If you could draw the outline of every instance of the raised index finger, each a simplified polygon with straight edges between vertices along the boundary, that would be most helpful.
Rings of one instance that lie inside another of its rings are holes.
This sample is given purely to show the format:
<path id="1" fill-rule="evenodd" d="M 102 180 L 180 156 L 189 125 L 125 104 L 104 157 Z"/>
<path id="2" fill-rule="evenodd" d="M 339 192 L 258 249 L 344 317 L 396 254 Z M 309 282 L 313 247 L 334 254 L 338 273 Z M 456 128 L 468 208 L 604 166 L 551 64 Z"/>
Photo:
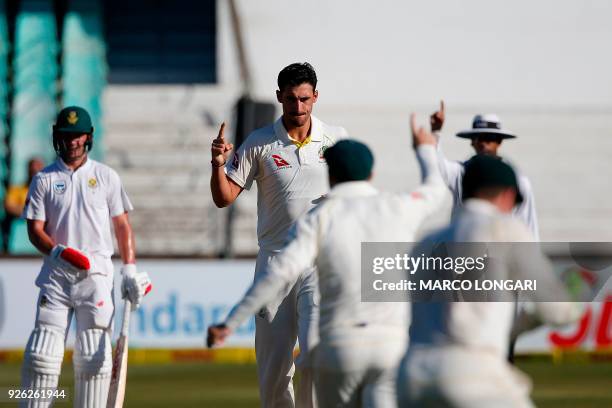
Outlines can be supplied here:
<path id="1" fill-rule="evenodd" d="M 410 121 L 411 129 L 412 134 L 415 135 L 418 131 L 416 120 L 416 114 L 414 113 L 412 113 L 410 117 Z"/>
<path id="2" fill-rule="evenodd" d="M 223 122 L 220 127 L 216 140 L 223 142 L 224 142 L 224 130 L 226 125 L 225 122 Z"/>
<path id="3" fill-rule="evenodd" d="M 445 111 L 445 105 L 443 100 L 441 100 L 440 103 L 440 111 L 443 115 Z"/>

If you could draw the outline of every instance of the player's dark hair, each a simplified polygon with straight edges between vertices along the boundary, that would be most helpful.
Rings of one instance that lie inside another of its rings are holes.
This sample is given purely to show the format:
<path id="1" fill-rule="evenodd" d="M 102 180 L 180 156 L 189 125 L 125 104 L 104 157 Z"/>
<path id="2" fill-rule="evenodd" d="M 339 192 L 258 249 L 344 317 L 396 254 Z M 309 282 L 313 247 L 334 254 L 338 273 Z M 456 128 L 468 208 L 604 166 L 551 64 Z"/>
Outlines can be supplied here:
<path id="1" fill-rule="evenodd" d="M 294 63 L 282 69 L 279 74 L 277 82 L 279 90 L 282 91 L 288 86 L 295 87 L 305 83 L 312 85 L 314 91 L 316 90 L 317 78 L 314 68 L 307 61 L 302 63 Z"/>
<path id="2" fill-rule="evenodd" d="M 474 198 L 474 197 L 486 199 L 493 199 L 502 193 L 510 187 L 496 186 L 498 187 L 481 187 L 467 193 L 466 194 L 464 199 Z"/>

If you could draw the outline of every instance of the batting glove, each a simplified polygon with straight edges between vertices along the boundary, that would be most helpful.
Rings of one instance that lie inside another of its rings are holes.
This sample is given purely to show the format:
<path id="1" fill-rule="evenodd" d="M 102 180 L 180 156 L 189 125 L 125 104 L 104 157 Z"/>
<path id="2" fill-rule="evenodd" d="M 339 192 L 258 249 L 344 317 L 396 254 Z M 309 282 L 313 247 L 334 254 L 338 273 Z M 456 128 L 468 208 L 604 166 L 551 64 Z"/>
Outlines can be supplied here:
<path id="1" fill-rule="evenodd" d="M 50 257 L 54 264 L 64 271 L 72 273 L 78 273 L 84 271 L 88 271 L 90 268 L 90 263 L 89 258 L 79 250 L 59 244 L 52 248 L 50 253 Z"/>
<path id="2" fill-rule="evenodd" d="M 138 272 L 135 264 L 126 264 L 122 266 L 121 272 L 123 277 L 121 289 L 122 291 L 122 297 L 130 300 L 133 311 L 139 307 L 143 297 L 151 291 L 152 285 L 149 276 L 146 272 Z"/>

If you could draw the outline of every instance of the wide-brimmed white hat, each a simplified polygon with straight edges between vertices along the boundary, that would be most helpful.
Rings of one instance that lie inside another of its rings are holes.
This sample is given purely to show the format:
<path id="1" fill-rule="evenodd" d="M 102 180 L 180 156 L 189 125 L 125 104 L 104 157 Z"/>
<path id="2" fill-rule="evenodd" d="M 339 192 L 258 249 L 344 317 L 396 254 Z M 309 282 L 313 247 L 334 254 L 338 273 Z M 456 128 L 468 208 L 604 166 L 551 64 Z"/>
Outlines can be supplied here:
<path id="1" fill-rule="evenodd" d="M 471 139 L 480 135 L 489 134 L 498 136 L 503 139 L 516 138 L 516 135 L 513 134 L 506 130 L 502 130 L 499 118 L 496 114 L 489 114 L 479 115 L 481 114 L 475 116 L 472 125 L 472 129 L 459 132 L 455 135 L 462 138 L 467 138 Z"/>

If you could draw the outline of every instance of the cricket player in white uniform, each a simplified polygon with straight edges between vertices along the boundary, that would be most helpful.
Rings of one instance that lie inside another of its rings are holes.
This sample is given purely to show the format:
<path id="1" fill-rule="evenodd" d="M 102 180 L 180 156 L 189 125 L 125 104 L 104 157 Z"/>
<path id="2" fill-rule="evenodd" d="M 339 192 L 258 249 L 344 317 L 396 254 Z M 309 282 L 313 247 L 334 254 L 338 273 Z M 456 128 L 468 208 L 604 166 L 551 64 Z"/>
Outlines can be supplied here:
<path id="1" fill-rule="evenodd" d="M 289 229 L 299 217 L 312 208 L 328 190 L 327 169 L 323 155 L 324 151 L 338 139 L 346 136 L 345 129 L 327 125 L 312 115 L 312 108 L 318 97 L 316 73 L 309 63 L 296 63 L 285 67 L 278 75 L 277 101 L 282 104 L 283 115 L 273 124 L 252 132 L 232 158 L 231 162 L 226 162 L 233 145 L 225 142 L 222 124 L 218 138 L 212 142 L 212 165 L 211 188 L 213 199 L 219 208 L 231 205 L 244 188 L 248 190 L 256 180 L 258 195 L 258 221 L 257 228 L 259 251 L 256 263 L 255 280 L 267 269 L 269 263 L 284 245 Z M 295 364 L 302 370 L 298 406 L 312 407 L 312 382 L 307 355 L 311 344 L 317 342 L 316 276 L 311 265 L 295 286 L 277 294 L 275 299 L 270 301 L 256 317 L 256 336 L 255 343 L 261 403 L 263 407 L 295 407 L 292 380 L 294 370 L 293 351 L 298 337 L 300 346 L 300 355 Z"/>
<path id="2" fill-rule="evenodd" d="M 503 140 L 517 138 L 514 134 L 502 129 L 499 118 L 493 114 L 476 115 L 473 121 L 472 129 L 457 133 L 457 137 L 470 139 L 476 154 L 483 154 L 498 156 L 498 150 Z M 440 110 L 430 115 L 431 130 L 438 135 L 438 157 L 441 168 L 442 176 L 453 195 L 453 215 L 458 212 L 462 204 L 462 190 L 461 183 L 464 172 L 465 163 L 448 160 L 445 156 L 441 147 L 440 138 L 438 133 L 442 128 L 445 118 L 445 110 L 444 103 L 442 100 Z M 529 179 L 523 175 L 518 175 L 518 185 L 524 201 L 513 209 L 513 214 L 524 222 L 529 228 L 534 238 L 539 241 L 539 232 L 537 216 L 535 206 L 535 200 Z"/>
<path id="3" fill-rule="evenodd" d="M 529 398 L 530 384 L 528 378 L 505 360 L 514 314 L 514 302 L 460 302 L 412 303 L 412 326 L 410 332 L 410 345 L 400 371 L 398 383 L 399 407 L 421 406 L 478 408 L 483 407 L 533 407 Z M 514 172 L 509 165 L 491 156 L 477 155 L 466 163 L 462 186 L 464 204 L 450 225 L 426 238 L 425 242 L 504 242 L 534 242 L 534 236 L 525 225 L 510 213 L 522 199 Z M 514 247 L 495 259 L 504 279 L 538 279 L 538 287 L 554 288 L 560 302 L 567 293 L 564 287 L 553 274 L 550 263 L 537 247 L 521 245 Z M 529 304 L 532 310 L 523 309 L 519 318 L 525 328 L 532 328 L 535 321 L 558 325 L 572 323 L 580 317 L 582 306 L 576 303 L 542 302 Z M 542 294 L 536 291 L 531 300 L 542 299 Z M 422 250 L 417 246 L 415 254 Z"/>
<path id="4" fill-rule="evenodd" d="M 340 141 L 325 152 L 332 189 L 320 205 L 299 219 L 284 250 L 271 262 L 265 275 L 254 283 L 241 301 L 232 311 L 224 324 L 209 328 L 209 344 L 219 344 L 254 311 L 274 298 L 276 293 L 299 279 L 303 270 L 314 262 L 317 268 L 321 296 L 320 313 L 320 342 L 315 350 L 314 364 L 317 399 L 321 407 L 396 407 L 395 384 L 398 365 L 406 347 L 409 318 L 405 303 L 361 302 L 361 242 L 400 242 L 413 241 L 416 233 L 426 218 L 438 209 L 447 197 L 448 192 L 441 178 L 436 158 L 434 137 L 422 128 L 417 130 L 413 120 L 413 135 L 424 184 L 412 193 L 396 194 L 378 192 L 369 182 L 373 160 L 370 150 L 363 144 L 350 140 Z"/>
<path id="5" fill-rule="evenodd" d="M 36 284 L 40 289 L 34 328 L 26 347 L 22 375 L 23 388 L 56 389 L 64 353 L 64 346 L 72 315 L 76 320 L 76 343 L 73 357 L 75 378 L 73 401 L 75 407 L 105 407 L 112 370 L 111 347 L 112 318 L 114 313 L 113 280 L 111 221 L 114 230 L 123 263 L 122 272 L 122 291 L 136 307 L 150 287 L 149 275 L 136 269 L 134 239 L 127 213 L 132 207 L 116 172 L 110 168 L 89 158 L 87 154 L 93 144 L 93 129 L 89 115 L 82 107 L 65 107 L 58 115 L 53 130 L 53 144 L 58 156 L 57 160 L 37 174 L 31 183 L 23 215 L 27 220 L 30 241 L 45 256 Z M 25 400 L 23 406 L 44 407 L 51 405 L 51 400 Z"/>

